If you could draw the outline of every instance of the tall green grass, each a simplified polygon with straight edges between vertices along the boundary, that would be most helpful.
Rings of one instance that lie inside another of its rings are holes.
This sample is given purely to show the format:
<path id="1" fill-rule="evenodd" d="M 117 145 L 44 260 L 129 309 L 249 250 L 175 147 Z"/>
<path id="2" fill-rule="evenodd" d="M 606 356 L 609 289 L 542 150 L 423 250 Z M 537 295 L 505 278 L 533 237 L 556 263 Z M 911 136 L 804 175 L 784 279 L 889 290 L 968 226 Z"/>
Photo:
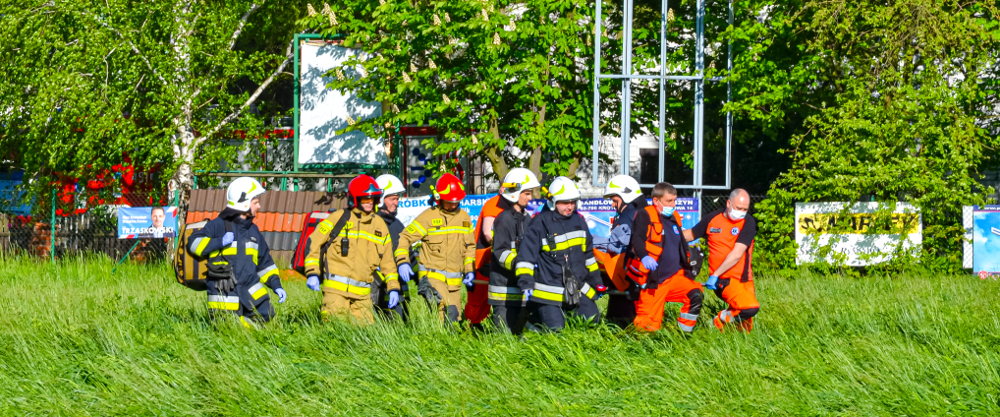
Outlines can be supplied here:
<path id="1" fill-rule="evenodd" d="M 178 286 L 166 265 L 123 265 L 114 276 L 108 258 L 88 258 L 51 264 L 28 258 L 0 259 L 0 415 L 310 415 L 732 415 L 1000 415 L 1000 320 L 997 313 L 1000 283 L 963 276 L 910 275 L 892 278 L 849 278 L 803 274 L 785 278 L 764 274 L 756 281 L 762 308 L 753 334 L 719 333 L 710 325 L 710 314 L 724 307 L 712 294 L 696 334 L 687 338 L 675 330 L 676 306 L 668 308 L 665 331 L 647 336 L 605 327 L 591 329 L 575 326 L 558 335 L 529 334 L 523 339 L 443 326 L 418 302 L 412 323 L 383 323 L 362 327 L 343 322 L 322 323 L 319 319 L 320 296 L 298 281 L 285 283 L 290 301 L 277 307 L 279 316 L 263 330 L 245 330 L 232 323 L 216 327 L 206 319 L 205 295 Z"/>

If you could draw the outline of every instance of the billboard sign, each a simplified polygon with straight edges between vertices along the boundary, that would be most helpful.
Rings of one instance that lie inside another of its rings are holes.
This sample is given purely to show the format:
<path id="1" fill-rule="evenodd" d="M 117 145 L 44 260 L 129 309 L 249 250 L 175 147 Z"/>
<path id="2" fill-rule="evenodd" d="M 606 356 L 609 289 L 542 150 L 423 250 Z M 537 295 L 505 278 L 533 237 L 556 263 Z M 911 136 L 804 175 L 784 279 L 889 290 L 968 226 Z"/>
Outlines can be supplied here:
<path id="1" fill-rule="evenodd" d="M 916 255 L 922 243 L 922 225 L 921 216 L 917 208 L 907 203 L 898 203 L 887 219 L 880 219 L 878 213 L 887 208 L 883 203 L 867 202 L 850 204 L 841 202 L 826 202 L 822 203 L 796 203 L 795 220 L 795 238 L 798 245 L 797 264 L 820 262 L 836 263 L 842 260 L 846 266 L 866 266 L 890 260 L 897 248 Z"/>

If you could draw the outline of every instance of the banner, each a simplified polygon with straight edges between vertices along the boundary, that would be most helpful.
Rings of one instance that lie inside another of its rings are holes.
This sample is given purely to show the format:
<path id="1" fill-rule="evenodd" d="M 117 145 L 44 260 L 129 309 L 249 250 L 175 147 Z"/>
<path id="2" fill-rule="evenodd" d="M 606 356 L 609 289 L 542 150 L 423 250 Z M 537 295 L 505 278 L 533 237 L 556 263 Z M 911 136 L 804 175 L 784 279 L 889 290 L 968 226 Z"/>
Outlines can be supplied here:
<path id="1" fill-rule="evenodd" d="M 601 198 L 580 200 L 578 213 L 584 217 L 593 237 L 610 237 L 611 226 L 616 213 L 611 205 L 611 201 Z M 428 208 L 429 197 L 422 197 L 418 198 L 401 198 L 397 214 L 397 218 L 406 226 L 422 212 Z M 700 214 L 698 200 L 694 198 L 677 198 L 677 209 L 683 217 L 683 229 L 690 229 L 700 220 Z M 460 207 L 469 214 L 475 227 L 479 215 L 486 202 L 497 194 L 486 194 L 484 195 L 469 195 L 462 202 Z M 538 213 L 545 207 L 546 200 L 542 199 L 529 201 L 527 209 L 532 216 Z"/>
<path id="2" fill-rule="evenodd" d="M 866 266 L 891 260 L 893 251 L 901 245 L 902 250 L 915 255 L 922 243 L 922 223 L 918 208 L 906 203 L 898 203 L 887 224 L 880 224 L 876 214 L 880 209 L 885 209 L 885 204 L 876 202 L 856 203 L 850 206 L 841 202 L 829 202 L 825 203 L 796 203 L 795 220 L 795 238 L 798 245 L 797 264 L 826 261 L 835 264 L 840 256 L 847 266 Z M 828 246 L 831 251 L 823 258 L 817 257 L 817 252 Z M 849 207 L 845 214 L 845 207 Z"/>
<path id="3" fill-rule="evenodd" d="M 118 208 L 118 239 L 155 238 L 176 237 L 177 225 L 177 207 L 122 207 Z"/>
<path id="4" fill-rule="evenodd" d="M 963 222 L 966 229 L 966 235 L 967 241 L 965 245 L 963 267 L 972 268 L 973 272 L 983 279 L 993 277 L 1000 276 L 1000 206 L 994 205 L 987 206 L 969 206 L 963 207 Z"/>

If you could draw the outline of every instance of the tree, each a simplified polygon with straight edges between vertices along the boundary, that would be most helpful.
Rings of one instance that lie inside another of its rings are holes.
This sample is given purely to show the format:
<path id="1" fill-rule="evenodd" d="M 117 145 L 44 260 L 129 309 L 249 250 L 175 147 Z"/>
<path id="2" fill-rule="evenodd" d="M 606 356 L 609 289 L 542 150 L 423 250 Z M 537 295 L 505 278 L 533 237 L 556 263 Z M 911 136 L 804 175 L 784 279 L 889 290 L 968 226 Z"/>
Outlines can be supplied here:
<path id="1" fill-rule="evenodd" d="M 81 177 L 122 162 L 124 151 L 140 168 L 162 163 L 171 191 L 191 189 L 195 169 L 217 170 L 218 161 L 235 157 L 235 151 L 218 140 L 234 127 L 254 132 L 262 127 L 262 116 L 249 113 L 291 63 L 294 18 L 300 11 L 295 4 L 262 0 L 239 0 L 208 2 L 195 0 L 110 3 L 102 1 L 70 2 L 60 0 L 1 6 L 3 23 L 0 28 L 0 67 L 6 78 L 0 89 L 0 146 L 30 175 L 60 173 Z M 277 114 L 285 109 L 269 108 L 263 114 Z"/>
<path id="2" fill-rule="evenodd" d="M 346 46 L 362 49 L 369 54 L 352 59 L 329 73 L 337 76 L 328 87 L 352 92 L 365 99 L 385 103 L 383 115 L 351 126 L 374 136 L 396 123 L 426 123 L 443 133 L 444 141 L 427 143 L 438 155 L 454 152 L 485 156 L 501 179 L 512 165 L 526 166 L 537 174 L 574 175 L 580 159 L 590 154 L 591 104 L 592 5 L 584 0 L 476 1 L 417 1 L 383 0 L 378 2 L 351 0 L 329 6 L 301 20 L 301 24 L 330 36 L 344 34 Z"/>

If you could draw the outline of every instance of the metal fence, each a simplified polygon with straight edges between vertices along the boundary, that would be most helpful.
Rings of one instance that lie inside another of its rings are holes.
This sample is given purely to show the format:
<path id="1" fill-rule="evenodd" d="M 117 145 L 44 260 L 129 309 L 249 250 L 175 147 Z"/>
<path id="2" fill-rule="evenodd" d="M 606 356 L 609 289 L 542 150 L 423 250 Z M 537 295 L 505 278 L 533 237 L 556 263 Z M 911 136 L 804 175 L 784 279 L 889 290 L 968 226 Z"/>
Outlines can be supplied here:
<path id="1" fill-rule="evenodd" d="M 728 194 L 703 194 L 701 201 L 701 208 L 702 216 L 705 216 L 710 213 L 717 210 L 724 209 L 729 196 Z M 756 204 L 768 197 L 764 194 L 754 194 L 749 196 L 752 202 L 749 212 L 752 216 L 756 211 Z"/>
<path id="2" fill-rule="evenodd" d="M 166 238 L 152 239 L 118 239 L 117 228 L 117 205 L 102 205 L 84 210 L 75 210 L 71 213 L 63 213 L 47 205 L 47 212 L 38 214 L 44 210 L 35 209 L 30 212 L 36 214 L 10 213 L 0 213 L 0 252 L 29 255 L 47 259 L 55 259 L 80 255 L 102 253 L 114 259 L 121 259 L 127 255 L 131 260 L 140 262 L 162 260 L 174 247 L 173 239 Z M 147 201 L 141 196 L 129 196 L 128 201 Z"/>

